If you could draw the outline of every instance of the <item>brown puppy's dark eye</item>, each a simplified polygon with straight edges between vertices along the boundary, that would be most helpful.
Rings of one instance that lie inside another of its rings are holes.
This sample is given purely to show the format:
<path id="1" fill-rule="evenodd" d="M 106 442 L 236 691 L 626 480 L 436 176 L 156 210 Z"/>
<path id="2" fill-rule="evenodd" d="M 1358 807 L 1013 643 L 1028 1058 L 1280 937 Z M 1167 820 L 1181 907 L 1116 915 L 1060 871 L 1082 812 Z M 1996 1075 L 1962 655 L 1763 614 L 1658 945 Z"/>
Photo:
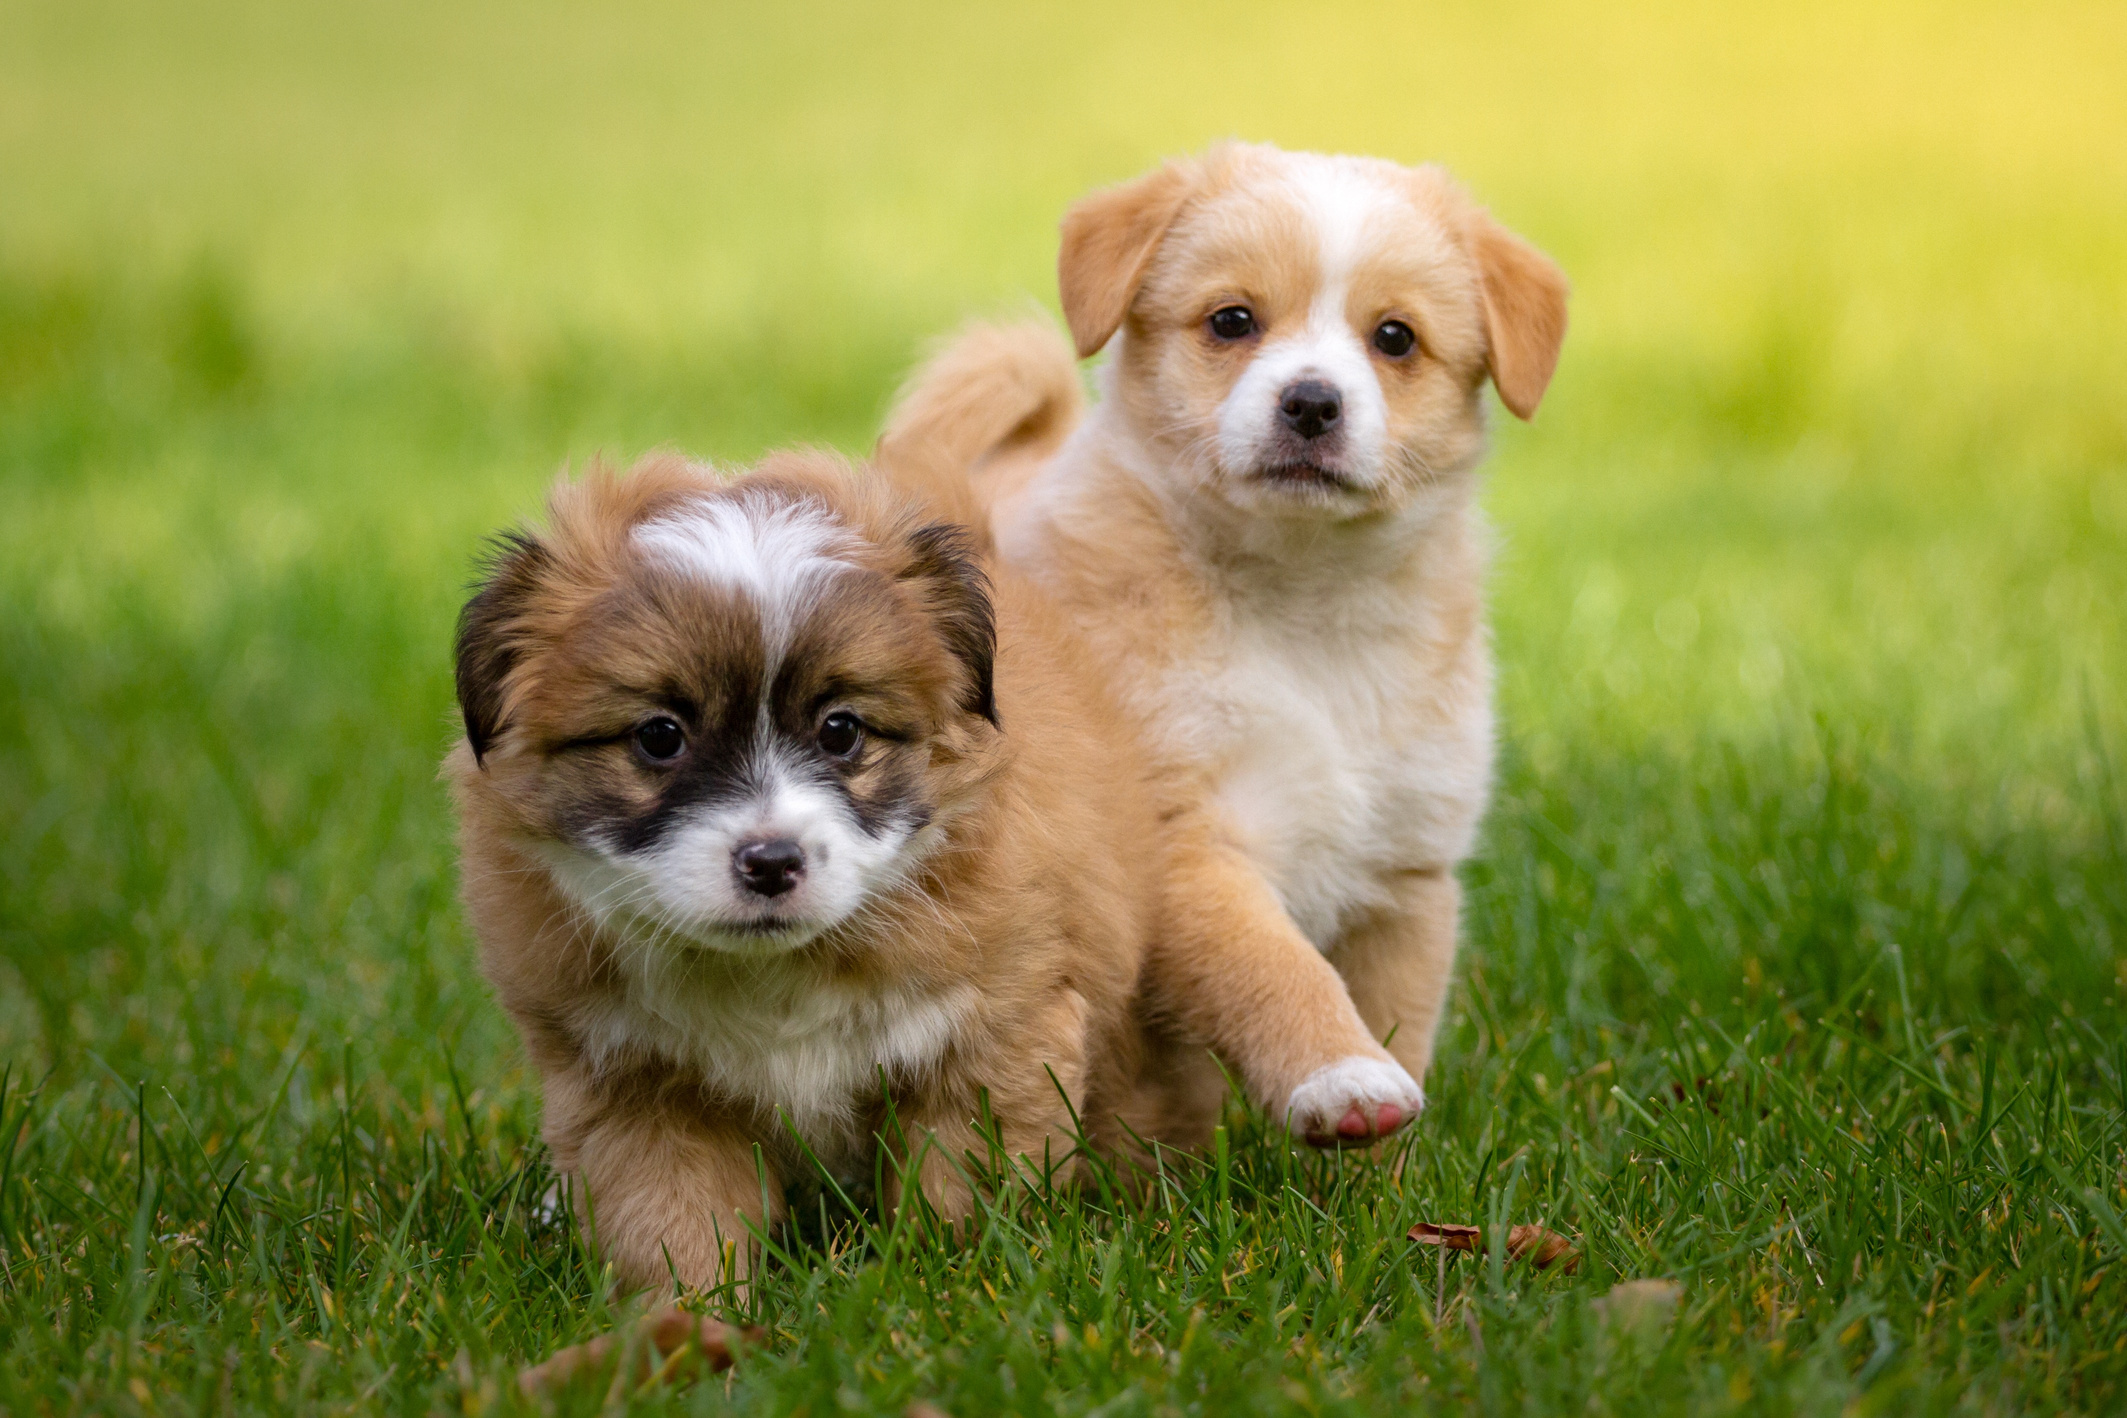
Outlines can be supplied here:
<path id="1" fill-rule="evenodd" d="M 685 734 L 681 726 L 672 718 L 660 716 L 646 721 L 637 727 L 634 737 L 637 746 L 646 758 L 659 762 L 667 762 L 677 757 L 685 747 Z"/>
<path id="2" fill-rule="evenodd" d="M 818 742 L 824 752 L 837 757 L 848 757 L 854 754 L 862 741 L 863 725 L 856 716 L 845 711 L 838 711 L 827 716 L 818 731 Z"/>
<path id="3" fill-rule="evenodd" d="M 1379 352 L 1390 358 L 1400 358 L 1406 355 L 1416 346 L 1416 336 L 1409 326 L 1399 321 L 1389 320 L 1380 324 L 1373 333 L 1372 343 Z"/>
<path id="4" fill-rule="evenodd" d="M 1235 305 L 1222 308 L 1214 312 L 1209 318 L 1210 329 L 1217 338 L 1227 341 L 1239 340 L 1255 332 L 1257 326 L 1252 312 L 1247 307 Z"/>

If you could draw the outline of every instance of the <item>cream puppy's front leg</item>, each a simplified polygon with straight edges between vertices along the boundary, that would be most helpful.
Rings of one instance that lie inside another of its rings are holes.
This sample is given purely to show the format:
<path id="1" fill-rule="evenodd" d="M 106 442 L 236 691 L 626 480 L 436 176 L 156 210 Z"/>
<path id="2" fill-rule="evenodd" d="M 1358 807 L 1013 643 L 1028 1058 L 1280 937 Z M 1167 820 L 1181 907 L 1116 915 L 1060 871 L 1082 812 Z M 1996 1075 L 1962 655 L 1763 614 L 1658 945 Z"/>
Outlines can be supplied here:
<path id="1" fill-rule="evenodd" d="M 1395 881 L 1396 905 L 1348 930 L 1329 953 L 1370 1031 L 1387 1040 L 1389 1049 L 1413 1076 L 1423 1081 L 1428 1071 L 1456 954 L 1461 893 L 1458 880 L 1449 868 L 1402 872 Z"/>
<path id="2" fill-rule="evenodd" d="M 625 1287 L 665 1290 L 706 1288 L 748 1278 L 757 1247 L 747 1223 L 757 1228 L 780 1219 L 782 1186 L 772 1169 L 763 1179 L 750 1141 L 736 1125 L 713 1118 L 689 1095 L 603 1096 L 572 1082 L 558 1086 L 549 1078 L 547 1138 L 559 1170 L 582 1179 L 589 1195 L 588 1220 L 596 1247 Z"/>
<path id="3" fill-rule="evenodd" d="M 1167 927 L 1148 959 L 1148 983 L 1160 1003 L 1239 1072 L 1251 1096 L 1295 1133 L 1316 1146 L 1365 1143 L 1395 1131 L 1423 1108 L 1423 1092 L 1408 1070 L 1373 1038 L 1337 971 L 1294 925 L 1252 861 L 1206 828 L 1178 834 L 1171 873 Z"/>

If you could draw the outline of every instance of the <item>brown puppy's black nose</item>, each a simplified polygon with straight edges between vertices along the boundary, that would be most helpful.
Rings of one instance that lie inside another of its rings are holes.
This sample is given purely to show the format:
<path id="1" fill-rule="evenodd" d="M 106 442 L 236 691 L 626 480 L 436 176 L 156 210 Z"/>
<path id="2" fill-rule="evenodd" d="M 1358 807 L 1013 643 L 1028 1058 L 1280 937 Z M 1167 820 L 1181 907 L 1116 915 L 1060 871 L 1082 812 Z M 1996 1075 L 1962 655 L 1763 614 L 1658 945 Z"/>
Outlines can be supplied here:
<path id="1" fill-rule="evenodd" d="M 1312 440 L 1322 435 L 1336 423 L 1341 413 L 1341 395 L 1335 387 L 1321 380 L 1310 379 L 1294 382 L 1281 392 L 1279 408 L 1286 424 L 1304 439 Z"/>
<path id="2" fill-rule="evenodd" d="M 769 839 L 745 843 L 734 851 L 733 861 L 740 880 L 749 891 L 767 897 L 779 896 L 794 887 L 804 871 L 804 854 L 798 843 L 788 839 Z"/>

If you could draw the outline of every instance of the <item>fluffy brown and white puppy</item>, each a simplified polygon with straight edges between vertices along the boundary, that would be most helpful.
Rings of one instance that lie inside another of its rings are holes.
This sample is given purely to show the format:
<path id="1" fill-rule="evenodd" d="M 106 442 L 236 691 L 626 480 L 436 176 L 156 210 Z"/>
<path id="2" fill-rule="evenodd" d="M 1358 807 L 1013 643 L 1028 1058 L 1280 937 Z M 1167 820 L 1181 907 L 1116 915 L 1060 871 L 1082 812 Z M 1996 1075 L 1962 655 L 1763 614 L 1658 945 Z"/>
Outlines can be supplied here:
<path id="1" fill-rule="evenodd" d="M 1132 739 L 1075 636 L 1011 575 L 991 586 L 961 535 L 882 483 L 822 455 L 784 455 L 735 480 L 672 456 L 558 488 L 545 530 L 510 537 L 460 623 L 456 670 L 466 737 L 447 760 L 461 816 L 464 890 L 488 974 L 544 1081 L 544 1132 L 558 1169 L 586 1184 L 597 1244 L 631 1286 L 741 1280 L 750 1264 L 746 1220 L 772 1222 L 799 1153 L 791 1129 L 831 1166 L 861 1165 L 882 1126 L 887 1097 L 911 1147 L 931 1142 L 917 1175 L 949 1218 L 971 1199 L 955 1160 L 984 1146 L 984 1100 L 1009 1156 L 1053 1169 L 1071 1156 L 1074 1109 L 1096 1142 L 1119 1135 L 1119 1115 L 1144 1134 L 1186 1141 L 1207 1125 L 1201 1079 L 1189 1119 L 1133 1082 L 1152 1049 L 1131 1013 L 1141 956 L 1158 911 L 1156 829 Z"/>
<path id="2" fill-rule="evenodd" d="M 1481 390 L 1488 378 L 1513 413 L 1531 416 L 1551 377 L 1566 325 L 1566 282 L 1548 259 L 1494 221 L 1437 168 L 1228 145 L 1083 200 L 1065 217 L 1059 266 L 1063 307 L 1080 357 L 1108 348 L 1098 403 L 1082 421 L 1073 352 L 1043 327 L 974 330 L 943 352 L 909 389 L 881 444 L 948 448 L 979 467 L 1002 560 L 1031 574 L 1073 611 L 1137 713 L 1183 836 L 1169 938 L 1154 959 L 1152 992 L 1232 1061 L 1255 1095 L 1315 1142 L 1370 1139 L 1416 1114 L 1455 953 L 1459 899 L 1455 867 L 1470 852 L 1487 797 L 1493 746 L 1491 671 L 1479 589 L 1485 540 L 1472 489 L 1486 434 Z"/>

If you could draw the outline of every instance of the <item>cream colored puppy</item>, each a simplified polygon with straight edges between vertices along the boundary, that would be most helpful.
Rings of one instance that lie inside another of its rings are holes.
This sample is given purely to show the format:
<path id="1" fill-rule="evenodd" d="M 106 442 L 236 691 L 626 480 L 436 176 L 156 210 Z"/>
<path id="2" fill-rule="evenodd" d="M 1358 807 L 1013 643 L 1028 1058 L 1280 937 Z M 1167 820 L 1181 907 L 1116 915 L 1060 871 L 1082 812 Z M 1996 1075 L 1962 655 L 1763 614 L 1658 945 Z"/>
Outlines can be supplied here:
<path id="1" fill-rule="evenodd" d="M 881 446 L 923 446 L 973 465 L 1002 557 L 1065 603 L 1112 669 L 1160 768 L 1166 816 L 1181 846 L 1168 932 L 1148 967 L 1152 994 L 1236 1067 L 1255 1096 L 1315 1143 L 1368 1141 L 1416 1115 L 1455 955 L 1460 894 L 1454 868 L 1471 852 L 1487 799 L 1493 754 L 1492 677 L 1481 598 L 1485 532 L 1472 498 L 1486 434 L 1482 389 L 1488 378 L 1513 413 L 1531 416 L 1551 377 L 1566 326 L 1566 281 L 1548 259 L 1495 222 L 1438 169 L 1233 145 L 1086 198 L 1066 215 L 1059 265 L 1062 301 L 1079 357 L 1108 349 L 1099 402 L 1082 419 L 1073 353 L 1044 328 L 976 329 L 942 353 L 910 388 Z"/>

